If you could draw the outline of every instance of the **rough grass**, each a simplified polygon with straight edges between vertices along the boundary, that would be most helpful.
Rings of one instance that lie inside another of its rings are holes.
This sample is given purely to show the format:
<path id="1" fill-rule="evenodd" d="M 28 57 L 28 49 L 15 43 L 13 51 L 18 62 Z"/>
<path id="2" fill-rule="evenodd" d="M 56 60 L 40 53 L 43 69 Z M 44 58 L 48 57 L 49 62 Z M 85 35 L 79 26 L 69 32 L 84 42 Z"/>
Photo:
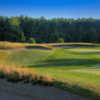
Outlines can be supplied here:
<path id="1" fill-rule="evenodd" d="M 39 84 L 46 85 L 51 85 L 53 81 L 53 80 L 54 79 L 49 76 L 45 75 L 46 76 L 41 75 L 41 76 L 36 73 L 36 71 L 32 70 L 32 71 L 27 68 L 28 67 L 23 67 L 23 68 L 19 66 L 15 67 L 17 66 L 12 65 L 8 66 L 9 65 L 0 65 L 0 78 L 4 78 L 9 81 L 12 82 L 16 83 L 17 82 L 23 81 L 25 83 Z"/>
<path id="2" fill-rule="evenodd" d="M 56 81 L 51 82 L 53 83 L 55 87 L 59 87 L 81 95 L 89 97 L 94 100 L 100 100 L 100 54 L 99 50 L 100 48 L 98 44 L 97 45 L 96 47 L 92 47 L 86 48 L 88 47 L 62 48 L 56 48 L 52 50 L 48 51 L 44 50 L 30 50 L 18 51 L 10 52 L 9 58 L 7 59 L 6 57 L 6 59 L 7 63 L 22 66 L 27 66 L 30 71 L 32 71 L 36 70 L 36 71 L 40 76 L 43 75 L 43 76 L 48 75 L 52 76 Z M 44 44 L 47 45 L 54 45 L 52 44 Z M 92 44 L 87 44 L 88 45 L 94 45 Z M 3 62 L 5 59 L 5 58 L 3 58 Z M 85 44 L 84 43 L 82 44 L 87 45 Z M 81 45 L 82 43 L 81 44 L 78 45 Z"/>
<path id="3" fill-rule="evenodd" d="M 6 42 L 0 42 L 0 49 L 7 49 L 5 50 L 10 49 L 18 49 L 20 48 L 33 49 L 39 48 L 44 49 L 51 49 L 51 47 L 44 44 L 34 44 L 24 43 L 20 43 Z"/>
<path id="4" fill-rule="evenodd" d="M 6 64 L 8 58 L 10 54 L 11 53 L 5 50 L 0 50 L 0 64 Z"/>

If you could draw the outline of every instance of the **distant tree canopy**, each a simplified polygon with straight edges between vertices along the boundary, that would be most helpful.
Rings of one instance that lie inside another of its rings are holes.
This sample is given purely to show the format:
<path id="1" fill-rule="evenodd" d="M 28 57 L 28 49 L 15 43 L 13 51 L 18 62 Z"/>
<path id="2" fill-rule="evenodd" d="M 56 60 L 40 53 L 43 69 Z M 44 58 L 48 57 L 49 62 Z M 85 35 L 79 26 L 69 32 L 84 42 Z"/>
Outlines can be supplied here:
<path id="1" fill-rule="evenodd" d="M 51 43 L 56 42 L 54 43 L 61 42 L 93 42 L 100 43 L 100 19 L 94 19 L 90 18 L 86 19 L 84 18 L 78 19 L 74 20 L 76 19 L 57 18 L 49 19 L 45 19 L 44 17 L 38 18 L 39 19 L 23 16 L 18 17 L 14 17 L 8 18 L 9 17 L 0 16 L 0 41 L 4 41 L 21 42 L 29 42 L 36 43 L 34 42 L 41 43 Z"/>

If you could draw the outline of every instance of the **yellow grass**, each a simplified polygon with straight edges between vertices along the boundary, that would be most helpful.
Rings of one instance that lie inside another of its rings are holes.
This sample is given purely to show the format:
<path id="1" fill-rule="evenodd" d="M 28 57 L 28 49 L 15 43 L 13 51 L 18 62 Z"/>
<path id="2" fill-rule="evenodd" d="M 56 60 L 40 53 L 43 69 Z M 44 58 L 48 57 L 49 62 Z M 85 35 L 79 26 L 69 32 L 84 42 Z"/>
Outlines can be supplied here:
<path id="1" fill-rule="evenodd" d="M 93 45 L 100 46 L 99 44 L 91 43 L 52 43 L 38 44 L 25 43 L 21 43 L 7 42 L 2 42 L 1 40 L 0 45 L 0 49 L 13 49 L 20 48 L 33 47 L 38 46 L 48 48 L 57 46 L 61 46 L 65 45 L 63 46 L 68 45 L 66 46 L 71 45 L 81 45 L 85 46 L 83 45 L 92 46 Z"/>
<path id="2" fill-rule="evenodd" d="M 26 67 L 22 67 L 18 66 L 20 67 L 17 66 L 17 67 L 13 65 L 7 66 L 9 65 L 2 65 L 4 64 L 0 65 L 0 78 L 5 78 L 9 81 L 15 82 L 22 81 L 32 82 L 37 81 L 37 83 L 41 82 L 45 84 L 49 84 L 52 83 L 53 79 L 49 76 L 48 75 L 42 76 L 38 75 L 34 70 L 28 70 L 30 69 Z"/>
<path id="3" fill-rule="evenodd" d="M 36 74 L 36 72 L 32 70 L 31 72 L 28 68 L 24 67 L 25 68 L 20 67 L 17 67 L 13 65 L 7 66 L 9 65 L 0 65 L 0 73 L 1 73 L 8 76 L 9 75 L 15 75 L 13 74 L 18 73 L 20 78 L 23 76 L 30 76 L 34 77 Z"/>
<path id="4" fill-rule="evenodd" d="M 0 42 L 0 49 L 14 49 L 21 48 L 32 47 L 39 46 L 47 48 L 49 48 L 47 45 L 43 44 L 36 44 L 24 43 L 18 43 L 6 42 Z"/>
<path id="5" fill-rule="evenodd" d="M 75 71 L 85 73 L 91 74 L 100 75 L 100 70 L 98 68 L 97 70 L 93 69 L 84 69 L 80 70 L 73 70 Z"/>

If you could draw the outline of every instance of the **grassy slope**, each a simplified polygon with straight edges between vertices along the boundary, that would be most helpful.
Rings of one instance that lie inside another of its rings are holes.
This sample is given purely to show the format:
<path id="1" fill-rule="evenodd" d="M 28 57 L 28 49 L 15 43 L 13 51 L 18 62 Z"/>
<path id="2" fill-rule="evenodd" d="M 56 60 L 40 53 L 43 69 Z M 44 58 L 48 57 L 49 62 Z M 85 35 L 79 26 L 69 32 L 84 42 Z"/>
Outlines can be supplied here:
<path id="1" fill-rule="evenodd" d="M 36 64 L 34 63 L 38 63 L 38 61 L 42 61 L 43 59 L 49 55 L 50 51 L 46 50 L 48 51 L 40 50 L 22 50 L 24 51 L 19 51 L 11 52 L 11 56 L 10 54 L 9 58 L 7 62 L 8 64 L 12 64 L 24 66 L 30 66 Z"/>
<path id="2" fill-rule="evenodd" d="M 52 55 L 48 57 L 49 58 L 45 61 L 46 63 L 47 64 L 42 63 L 44 64 L 37 65 L 36 69 L 37 69 L 38 72 L 45 75 L 46 74 L 52 75 L 53 76 L 57 78 L 57 80 L 59 80 L 67 82 L 73 85 L 77 85 L 76 84 L 82 87 L 88 88 L 95 92 L 100 93 L 100 71 L 99 69 L 100 67 L 98 66 L 98 70 L 93 69 L 89 69 L 96 66 L 95 65 L 99 65 L 100 63 L 100 55 L 92 53 L 87 54 L 72 52 L 70 50 L 66 50 L 60 49 L 56 51 L 54 51 L 56 52 Z M 92 72 L 96 71 L 95 72 L 95 73 Z M 96 74 L 97 73 L 99 74 Z"/>
<path id="3" fill-rule="evenodd" d="M 4 50 L 0 50 L 0 64 L 6 64 L 7 62 L 7 60 L 10 54 L 10 52 Z"/>
<path id="4" fill-rule="evenodd" d="M 28 50 L 22 51 L 10 52 L 9 58 L 7 62 L 10 64 L 16 64 L 24 66 L 28 65 L 31 70 L 34 68 L 40 74 L 44 75 L 48 74 L 54 77 L 58 80 L 66 82 L 73 86 L 80 86 L 80 87 L 88 89 L 93 91 L 96 93 L 100 94 L 100 66 L 99 68 L 100 62 L 100 52 L 97 51 L 93 52 L 88 52 L 93 49 L 94 50 L 99 50 L 100 48 L 98 47 L 94 47 L 96 48 L 80 48 L 60 49 L 58 48 L 51 51 L 41 50 Z M 81 93 L 79 89 L 73 90 L 75 92 L 80 92 L 81 95 Z M 90 94 L 86 91 L 82 94 L 88 95 Z M 3 56 L 3 62 L 6 59 L 8 58 Z M 81 51 L 84 50 L 86 51 Z M 2 58 L 2 55 L 0 55 L 1 56 Z M 96 100 L 95 98 L 94 100 Z M 99 100 L 100 98 L 98 99 Z"/>

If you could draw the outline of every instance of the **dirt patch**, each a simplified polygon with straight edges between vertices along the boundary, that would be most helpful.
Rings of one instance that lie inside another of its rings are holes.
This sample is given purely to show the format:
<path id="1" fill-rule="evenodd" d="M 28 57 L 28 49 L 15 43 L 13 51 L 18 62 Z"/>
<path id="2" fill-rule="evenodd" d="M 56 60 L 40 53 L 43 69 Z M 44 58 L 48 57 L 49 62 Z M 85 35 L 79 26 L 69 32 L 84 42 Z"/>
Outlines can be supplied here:
<path id="1" fill-rule="evenodd" d="M 0 79 L 0 100 L 88 100 L 88 99 L 80 97 L 81 96 L 74 95 L 65 91 L 51 87 L 47 87 L 36 85 L 34 86 L 30 84 L 17 83 L 17 84 L 10 83 L 4 80 Z"/>

